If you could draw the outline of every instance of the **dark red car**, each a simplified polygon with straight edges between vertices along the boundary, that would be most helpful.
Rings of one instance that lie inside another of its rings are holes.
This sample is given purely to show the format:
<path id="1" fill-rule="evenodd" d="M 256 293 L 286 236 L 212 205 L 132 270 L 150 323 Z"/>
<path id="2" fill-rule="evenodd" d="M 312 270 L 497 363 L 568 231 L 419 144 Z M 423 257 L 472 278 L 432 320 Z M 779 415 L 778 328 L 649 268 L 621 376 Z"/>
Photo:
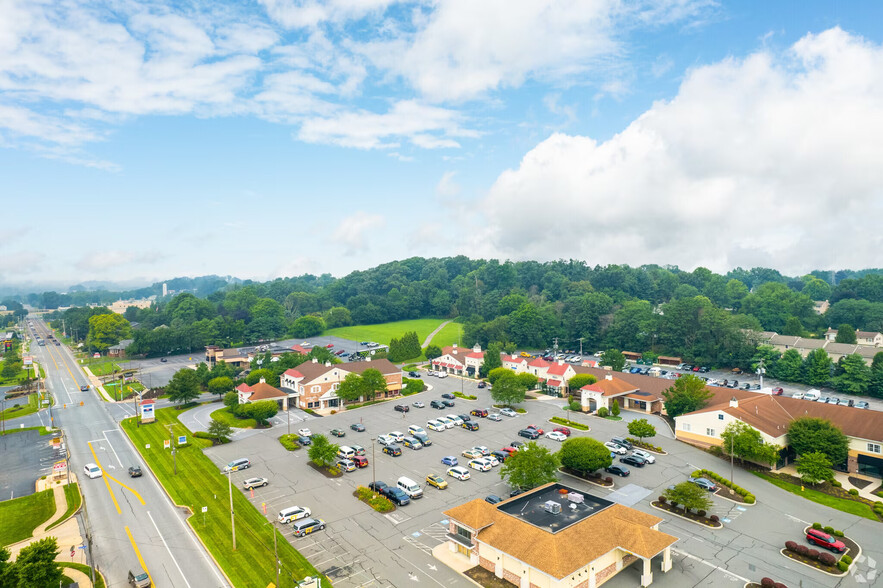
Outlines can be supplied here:
<path id="1" fill-rule="evenodd" d="M 569 428 L 565 427 L 557 427 L 553 429 L 553 431 L 561 433 L 568 437 L 571 435 L 571 431 Z"/>
<path id="2" fill-rule="evenodd" d="M 772 396 L 773 395 L 783 395 L 784 391 L 782 387 L 773 387 L 771 391 Z"/>
<path id="3" fill-rule="evenodd" d="M 843 553 L 846 549 L 845 544 L 831 535 L 821 530 L 811 528 L 806 531 L 806 537 L 807 541 L 824 548 L 839 553 Z"/>

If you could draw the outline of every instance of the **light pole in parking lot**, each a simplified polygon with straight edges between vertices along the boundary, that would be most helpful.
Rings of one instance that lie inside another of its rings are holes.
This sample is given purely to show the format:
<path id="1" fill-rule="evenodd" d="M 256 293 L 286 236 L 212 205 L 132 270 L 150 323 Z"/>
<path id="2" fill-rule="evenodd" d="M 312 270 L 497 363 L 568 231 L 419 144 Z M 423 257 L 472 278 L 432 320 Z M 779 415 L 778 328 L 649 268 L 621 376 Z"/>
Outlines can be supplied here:
<path id="1" fill-rule="evenodd" d="M 233 508 L 232 491 L 232 476 L 233 470 L 231 469 L 230 471 L 226 472 L 228 476 L 228 485 L 229 497 L 231 520 L 232 548 L 235 552 L 236 549 L 235 528 L 234 510 Z"/>
<path id="2" fill-rule="evenodd" d="M 377 480 L 376 479 L 376 440 L 372 438 L 371 443 L 372 441 L 372 476 L 374 484 L 374 492 L 377 493 L 376 484 Z"/>

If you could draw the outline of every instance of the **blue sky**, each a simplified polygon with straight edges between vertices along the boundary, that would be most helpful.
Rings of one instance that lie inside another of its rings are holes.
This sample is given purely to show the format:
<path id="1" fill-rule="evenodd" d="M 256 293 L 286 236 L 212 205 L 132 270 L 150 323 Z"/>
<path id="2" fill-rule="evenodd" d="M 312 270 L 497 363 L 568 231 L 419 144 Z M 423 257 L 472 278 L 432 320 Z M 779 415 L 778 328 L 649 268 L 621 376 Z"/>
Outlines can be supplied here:
<path id="1" fill-rule="evenodd" d="M 231 3 L 5 1 L 0 15 L 0 180 L 6 238 L 0 241 L 0 283 L 68 285 L 88 280 L 141 281 L 213 273 L 261 280 L 307 272 L 340 274 L 413 255 L 465 255 L 511 259 L 579 258 L 591 263 L 672 263 L 686 269 L 772 266 L 794 275 L 813 269 L 879 267 L 883 208 L 883 5 L 878 2 L 715 2 L 711 0 L 410 2 L 390 0 L 261 0 Z"/>

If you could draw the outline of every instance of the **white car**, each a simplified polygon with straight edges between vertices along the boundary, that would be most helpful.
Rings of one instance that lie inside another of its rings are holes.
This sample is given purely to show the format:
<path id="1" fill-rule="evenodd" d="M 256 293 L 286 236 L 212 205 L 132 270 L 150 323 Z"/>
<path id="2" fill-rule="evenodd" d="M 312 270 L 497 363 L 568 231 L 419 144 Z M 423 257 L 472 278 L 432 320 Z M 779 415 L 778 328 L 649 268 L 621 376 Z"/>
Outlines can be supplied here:
<path id="1" fill-rule="evenodd" d="M 427 421 L 427 427 L 431 430 L 439 432 L 444 431 L 446 428 L 445 424 L 437 420 L 434 419 Z"/>
<path id="2" fill-rule="evenodd" d="M 258 487 L 262 487 L 267 486 L 268 482 L 267 478 L 257 477 L 252 477 L 254 478 L 249 478 L 243 481 L 243 487 L 247 490 L 251 490 Z"/>
<path id="3" fill-rule="evenodd" d="M 454 427 L 454 423 L 449 418 L 445 417 L 439 417 L 435 420 L 442 423 L 445 427 L 445 428 L 449 429 Z"/>
<path id="4" fill-rule="evenodd" d="M 488 415 L 487 419 L 492 421 L 499 422 L 503 420 L 501 416 L 497 413 L 492 413 Z"/>
<path id="5" fill-rule="evenodd" d="M 449 376 L 448 375 L 446 372 L 438 372 L 437 375 L 437 377 L 441 378 L 445 378 Z"/>
<path id="6" fill-rule="evenodd" d="M 799 399 L 803 399 L 805 395 L 804 396 L 804 392 L 801 391 L 795 392 L 792 397 L 792 398 Z"/>
<path id="7" fill-rule="evenodd" d="M 311 516 L 311 510 L 306 507 L 293 506 L 281 510 L 277 517 L 278 521 L 283 524 L 291 522 Z"/>
<path id="8" fill-rule="evenodd" d="M 397 431 L 393 431 L 388 434 L 388 436 L 393 438 L 396 442 L 402 442 L 404 438 L 404 434 L 401 432 Z"/>
<path id="9" fill-rule="evenodd" d="M 395 444 L 395 439 L 389 435 L 379 435 L 377 438 L 378 443 L 385 446 Z"/>
<path id="10" fill-rule="evenodd" d="M 477 451 L 481 453 L 482 456 L 488 456 L 490 453 L 489 449 L 485 446 L 473 446 L 472 449 Z"/>
<path id="11" fill-rule="evenodd" d="M 556 431 L 551 431 L 547 433 L 546 432 L 545 437 L 555 441 L 564 442 L 567 438 L 567 436 L 560 432 Z"/>
<path id="12" fill-rule="evenodd" d="M 426 434 L 426 432 L 422 427 L 415 425 L 411 425 L 408 429 L 409 433 L 413 435 L 414 434 Z"/>
<path id="13" fill-rule="evenodd" d="M 507 407 L 500 410 L 500 414 L 501 414 L 508 417 L 513 417 L 517 416 L 517 412 L 512 409 Z"/>
<path id="14" fill-rule="evenodd" d="M 308 428 L 302 428 L 298 430 L 298 434 L 301 436 L 307 437 L 311 437 L 312 433 L 310 429 Z"/>
<path id="15" fill-rule="evenodd" d="M 427 373 L 428 376 L 435 376 L 436 374 L 437 373 L 433 370 L 428 370 Z"/>
<path id="16" fill-rule="evenodd" d="M 463 421 L 459 416 L 451 414 L 450 414 L 445 417 L 453 422 L 454 426 L 458 426 L 462 425 Z"/>
<path id="17" fill-rule="evenodd" d="M 492 467 L 489 462 L 483 459 L 479 458 L 477 459 L 473 459 L 468 462 L 468 466 L 472 468 L 483 472 L 490 471 Z"/>
<path id="18" fill-rule="evenodd" d="M 655 463 L 655 457 L 648 452 L 643 450 L 636 449 L 632 451 L 632 455 L 637 456 L 643 458 L 647 462 L 651 464 Z"/>
<path id="19" fill-rule="evenodd" d="M 614 443 L 610 442 L 604 442 L 604 446 L 614 453 L 621 455 L 625 455 L 627 452 L 626 448 Z"/>
<path id="20" fill-rule="evenodd" d="M 464 481 L 469 479 L 470 475 L 469 471 L 461 466 L 456 466 L 448 469 L 447 474 L 459 480 Z"/>
<path id="21" fill-rule="evenodd" d="M 84 471 L 85 475 L 91 479 L 102 477 L 103 473 L 101 469 L 98 465 L 93 463 L 85 464 Z"/>
<path id="22" fill-rule="evenodd" d="M 491 466 L 495 467 L 500 465 L 500 461 L 494 456 L 493 455 L 489 455 L 483 458 L 483 459 L 489 462 Z"/>

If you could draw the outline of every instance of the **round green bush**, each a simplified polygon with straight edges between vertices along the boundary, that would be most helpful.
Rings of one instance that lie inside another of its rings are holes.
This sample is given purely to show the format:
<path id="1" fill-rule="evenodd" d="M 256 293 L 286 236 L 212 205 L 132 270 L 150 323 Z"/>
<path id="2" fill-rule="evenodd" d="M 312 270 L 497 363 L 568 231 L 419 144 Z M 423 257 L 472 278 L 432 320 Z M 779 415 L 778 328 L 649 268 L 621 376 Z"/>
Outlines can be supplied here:
<path id="1" fill-rule="evenodd" d="M 839 530 L 834 530 L 832 534 L 835 536 L 839 537 L 843 537 L 844 535 L 843 531 Z"/>
<path id="2" fill-rule="evenodd" d="M 833 487 L 840 488 L 842 487 L 842 483 L 836 480 L 832 480 L 830 483 Z"/>
<path id="3" fill-rule="evenodd" d="M 747 494 L 744 498 L 745 502 L 749 504 L 753 504 L 756 502 L 756 498 L 752 495 L 751 494 Z"/>
<path id="4" fill-rule="evenodd" d="M 853 488 L 848 491 L 850 495 L 857 496 L 859 495 L 859 491 L 858 490 Z"/>
<path id="5" fill-rule="evenodd" d="M 823 529 L 825 533 L 832 534 L 834 534 L 834 528 L 830 526 L 825 526 Z"/>
<path id="6" fill-rule="evenodd" d="M 837 566 L 840 571 L 846 572 L 850 565 L 843 561 L 839 561 L 838 563 L 837 561 Z"/>
<path id="7" fill-rule="evenodd" d="M 816 530 L 821 530 L 822 528 L 822 524 L 818 522 L 814 522 L 813 524 L 812 522 L 812 528 Z"/>
<path id="8" fill-rule="evenodd" d="M 844 555 L 841 557 L 841 561 L 843 561 L 847 563 L 847 564 L 851 564 L 853 560 L 849 555 Z"/>

